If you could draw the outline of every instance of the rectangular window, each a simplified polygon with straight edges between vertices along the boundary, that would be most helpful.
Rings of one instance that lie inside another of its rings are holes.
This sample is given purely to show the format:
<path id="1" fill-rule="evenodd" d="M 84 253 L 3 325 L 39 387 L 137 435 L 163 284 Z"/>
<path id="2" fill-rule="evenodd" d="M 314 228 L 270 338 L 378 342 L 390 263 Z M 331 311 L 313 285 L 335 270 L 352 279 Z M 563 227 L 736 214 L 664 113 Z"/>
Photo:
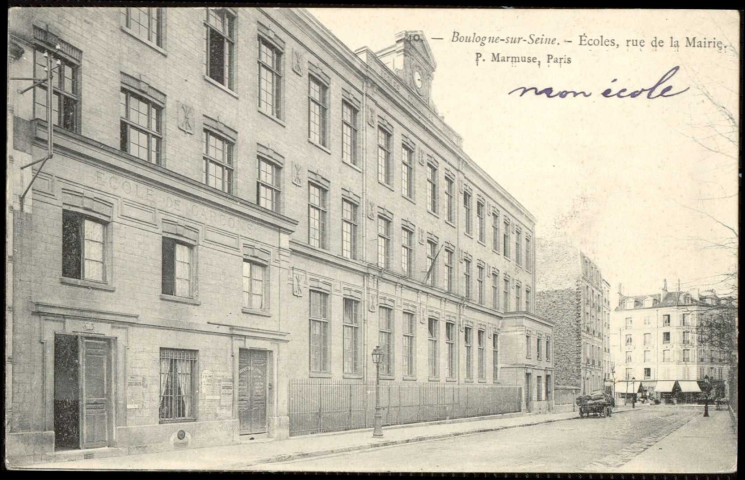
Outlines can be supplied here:
<path id="1" fill-rule="evenodd" d="M 266 40 L 259 36 L 258 45 L 259 49 L 258 62 L 259 75 L 258 76 L 258 107 L 261 112 L 276 118 L 281 118 L 282 114 L 281 110 L 282 76 L 282 51 Z"/>
<path id="2" fill-rule="evenodd" d="M 393 347 L 392 343 L 393 335 L 393 310 L 385 307 L 379 307 L 379 334 L 378 343 L 384 354 L 380 368 L 381 375 L 389 376 L 393 376 L 393 364 L 394 360 L 393 355 Z"/>
<path id="3" fill-rule="evenodd" d="M 310 359 L 310 371 L 313 373 L 329 373 L 329 329 L 328 294 L 323 292 L 313 291 L 311 290 L 309 295 L 310 309 L 310 317 L 309 321 L 310 329 L 310 343 L 309 347 Z"/>
<path id="4" fill-rule="evenodd" d="M 532 258 L 531 241 L 530 237 L 526 237 L 525 242 L 525 267 L 527 271 L 532 271 Z"/>
<path id="5" fill-rule="evenodd" d="M 207 8 L 207 74 L 211 79 L 228 88 L 233 90 L 234 64 L 234 25 L 236 17 L 227 8 Z"/>
<path id="6" fill-rule="evenodd" d="M 445 251 L 446 284 L 447 291 L 452 293 L 454 289 L 454 264 L 453 266 L 454 258 L 454 251 L 447 249 Z"/>
<path id="7" fill-rule="evenodd" d="M 343 352 L 344 356 L 343 360 L 344 374 L 360 374 L 360 332 L 359 309 L 359 301 L 352 299 L 344 298 L 343 303 L 343 343 Z"/>
<path id="8" fill-rule="evenodd" d="M 328 145 L 328 136 L 327 132 L 328 120 L 328 86 L 309 74 L 309 139 L 315 143 L 327 147 Z"/>
<path id="9" fill-rule="evenodd" d="M 308 245 L 318 248 L 327 249 L 327 190 L 310 182 L 309 186 L 308 215 Z"/>
<path id="10" fill-rule="evenodd" d="M 342 200 L 342 256 L 349 259 L 357 259 L 357 227 L 358 223 L 357 214 L 357 205 L 354 204 L 346 200 Z"/>
<path id="11" fill-rule="evenodd" d="M 243 307 L 251 309 L 266 309 L 266 266 L 248 261 L 243 261 Z"/>
<path id="12" fill-rule="evenodd" d="M 402 159 L 402 176 L 401 180 L 402 194 L 405 198 L 413 199 L 414 195 L 413 154 L 412 150 L 405 145 L 402 145 L 401 151 Z"/>
<path id="13" fill-rule="evenodd" d="M 193 247 L 170 238 L 162 238 L 162 294 L 190 298 L 193 296 L 192 287 L 192 259 Z"/>
<path id="14" fill-rule="evenodd" d="M 690 344 L 690 332 L 689 332 L 686 331 L 682 333 L 682 343 L 686 345 Z"/>
<path id="15" fill-rule="evenodd" d="M 626 317 L 625 320 L 625 328 L 627 329 L 631 329 L 632 327 L 632 317 Z"/>
<path id="16" fill-rule="evenodd" d="M 207 185 L 218 189 L 228 193 L 232 193 L 233 177 L 233 143 L 225 138 L 216 134 L 209 130 L 204 130 L 203 175 L 203 179 Z"/>
<path id="17" fill-rule="evenodd" d="M 632 345 L 632 334 L 631 336 L 630 334 L 625 336 L 625 345 Z"/>
<path id="18" fill-rule="evenodd" d="M 626 373 L 625 371 L 626 377 L 626 379 L 629 380 L 632 378 L 633 371 L 634 370 L 630 368 L 626 368 Z"/>
<path id="19" fill-rule="evenodd" d="M 499 253 L 499 234 L 500 236 L 499 227 L 499 216 L 496 214 L 492 214 L 492 250 Z"/>
<path id="20" fill-rule="evenodd" d="M 471 261 L 467 259 L 464 262 L 464 290 L 466 299 L 471 299 L 472 292 L 471 291 Z"/>
<path id="21" fill-rule="evenodd" d="M 377 259 L 378 267 L 386 269 L 390 269 L 390 263 L 391 221 L 379 215 L 377 228 L 378 230 Z"/>
<path id="22" fill-rule="evenodd" d="M 403 375 L 407 377 L 416 377 L 415 364 L 415 339 L 416 323 L 414 314 L 410 312 L 403 312 L 403 346 L 402 357 Z"/>
<path id="23" fill-rule="evenodd" d="M 162 140 L 161 126 L 162 108 L 154 103 L 127 90 L 122 89 L 120 97 L 121 116 L 120 127 L 120 144 L 121 150 L 143 160 L 160 165 Z"/>
<path id="24" fill-rule="evenodd" d="M 651 344 L 651 334 L 649 333 L 645 333 L 644 336 L 644 345 L 646 346 Z"/>
<path id="25" fill-rule="evenodd" d="M 62 252 L 62 277 L 101 282 L 106 282 L 105 259 L 105 237 L 106 225 L 102 222 L 91 219 L 72 211 L 63 211 Z"/>
<path id="26" fill-rule="evenodd" d="M 646 325 L 650 325 L 650 318 L 649 316 L 645 316 L 644 319 L 644 323 L 645 327 Z"/>
<path id="27" fill-rule="evenodd" d="M 455 340 L 455 324 L 447 321 L 446 326 L 446 338 L 447 360 L 447 378 L 452 379 L 456 378 L 456 363 Z"/>
<path id="28" fill-rule="evenodd" d="M 429 162 L 427 168 L 427 206 L 430 212 L 437 214 L 438 212 L 438 182 L 437 167 Z"/>
<path id="29" fill-rule="evenodd" d="M 505 278 L 503 280 L 503 303 L 502 307 L 505 312 L 509 311 L 509 279 Z"/>
<path id="30" fill-rule="evenodd" d="M 652 375 L 651 374 L 651 368 L 644 368 L 644 379 L 647 380 L 651 379 Z"/>
<path id="31" fill-rule="evenodd" d="M 670 342 L 671 335 L 670 332 L 663 332 L 663 344 L 669 344 Z"/>
<path id="32" fill-rule="evenodd" d="M 467 235 L 472 235 L 472 231 L 471 198 L 471 194 L 465 191 L 463 196 L 464 204 L 465 230 Z"/>
<path id="33" fill-rule="evenodd" d="M 358 165 L 358 110 L 349 103 L 343 100 L 342 105 L 342 160 L 353 165 Z"/>
<path id="34" fill-rule="evenodd" d="M 446 187 L 445 191 L 447 202 L 447 221 L 451 223 L 455 223 L 455 211 L 454 188 L 454 180 L 450 177 L 445 178 L 446 183 Z"/>
<path id="35" fill-rule="evenodd" d="M 627 364 L 632 362 L 632 353 L 631 351 L 627 351 L 626 354 L 626 362 Z"/>
<path id="36" fill-rule="evenodd" d="M 52 124 L 69 131 L 79 131 L 78 118 L 80 100 L 79 91 L 79 65 L 58 56 L 53 55 L 52 68 Z M 34 117 L 47 121 L 47 86 L 45 82 L 37 85 L 34 89 Z M 34 54 L 34 77 L 37 82 L 47 78 L 47 58 L 44 50 L 40 47 L 36 47 Z M 59 61 L 59 66 L 55 63 Z"/>
<path id="37" fill-rule="evenodd" d="M 161 422 L 191 420 L 196 420 L 196 399 L 198 375 L 197 362 L 197 352 L 192 350 L 160 349 L 160 399 L 159 418 Z"/>
<path id="38" fill-rule="evenodd" d="M 522 233 L 518 230 L 515 234 L 515 260 L 517 265 L 522 265 L 522 243 L 521 245 L 522 239 Z"/>
<path id="39" fill-rule="evenodd" d="M 492 273 L 492 305 L 495 310 L 499 308 L 499 282 L 498 277 L 499 277 L 498 273 Z"/>
<path id="40" fill-rule="evenodd" d="M 260 206 L 276 212 L 280 212 L 280 178 L 281 168 L 272 162 L 260 157 L 258 161 L 257 200 Z"/>
<path id="41" fill-rule="evenodd" d="M 663 362 L 670 362 L 671 360 L 671 351 L 669 350 L 663 350 Z"/>
<path id="42" fill-rule="evenodd" d="M 668 313 L 667 315 L 663 315 L 663 326 L 670 326 L 670 316 Z"/>
<path id="43" fill-rule="evenodd" d="M 478 228 L 478 241 L 485 243 L 485 206 L 483 202 L 477 202 L 477 209 L 476 209 Z"/>
<path id="44" fill-rule="evenodd" d="M 551 358 L 551 347 L 550 338 L 546 338 L 546 342 L 545 340 L 546 346 L 546 361 L 549 361 Z"/>
<path id="45" fill-rule="evenodd" d="M 465 347 L 465 357 L 466 367 L 465 380 L 473 380 L 472 349 L 472 327 L 465 327 L 464 331 Z"/>
<path id="46" fill-rule="evenodd" d="M 389 186 L 392 186 L 391 158 L 391 134 L 383 128 L 378 128 L 378 154 L 377 158 L 378 170 L 378 181 Z"/>
<path id="47" fill-rule="evenodd" d="M 645 363 L 649 363 L 651 360 L 651 351 L 649 350 L 645 350 L 644 353 L 644 361 Z M 629 360 L 628 360 L 627 363 L 631 361 Z M 626 352 L 629 353 L 631 352 Z"/>
<path id="48" fill-rule="evenodd" d="M 124 8 L 124 27 L 135 36 L 145 41 L 161 47 L 162 43 L 161 30 L 162 12 L 160 8 Z"/>
<path id="49" fill-rule="evenodd" d="M 412 272 L 412 267 L 413 255 L 412 251 L 413 247 L 413 242 L 414 232 L 406 228 L 402 228 L 401 268 L 405 275 L 411 276 Z"/>
<path id="50" fill-rule="evenodd" d="M 437 319 L 433 318 L 428 318 L 428 374 L 430 378 L 435 378 L 439 376 L 439 352 L 438 348 L 439 332 L 439 323 Z"/>
<path id="51" fill-rule="evenodd" d="M 539 337 L 538 336 L 536 343 L 536 348 L 537 346 L 536 352 L 537 356 L 537 360 L 541 360 L 542 358 L 542 339 Z"/>
<path id="52" fill-rule="evenodd" d="M 520 311 L 522 306 L 521 290 L 521 286 L 520 284 L 516 284 L 515 289 L 515 303 L 514 310 L 516 311 Z"/>
<path id="53" fill-rule="evenodd" d="M 485 330 L 478 330 L 477 335 L 478 361 L 478 376 L 479 380 L 486 380 L 485 365 Z"/>
<path id="54" fill-rule="evenodd" d="M 509 248 L 510 237 L 509 226 L 509 222 L 505 221 L 504 223 L 503 240 L 503 253 L 504 257 L 509 259 L 510 255 Z"/>
<path id="55" fill-rule="evenodd" d="M 434 241 L 428 240 L 427 245 L 427 275 L 426 282 L 431 286 L 437 286 L 437 265 L 435 261 L 438 253 L 437 249 L 437 245 Z"/>
<path id="56" fill-rule="evenodd" d="M 530 335 L 526 335 L 526 358 L 531 358 L 532 354 L 532 350 L 531 337 Z"/>
<path id="57" fill-rule="evenodd" d="M 481 265 L 477 265 L 477 295 L 479 304 L 484 305 L 485 303 L 485 267 Z"/>
<path id="58" fill-rule="evenodd" d="M 496 334 L 492 334 L 492 354 L 493 378 L 493 382 L 497 382 L 499 377 L 499 350 L 498 346 L 499 342 L 499 336 Z"/>

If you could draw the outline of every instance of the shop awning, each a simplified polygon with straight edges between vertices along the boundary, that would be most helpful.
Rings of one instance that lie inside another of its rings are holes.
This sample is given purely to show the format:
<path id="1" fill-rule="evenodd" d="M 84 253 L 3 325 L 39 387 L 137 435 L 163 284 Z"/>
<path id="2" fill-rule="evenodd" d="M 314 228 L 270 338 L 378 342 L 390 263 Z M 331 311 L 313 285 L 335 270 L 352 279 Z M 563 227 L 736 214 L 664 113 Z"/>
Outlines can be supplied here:
<path id="1" fill-rule="evenodd" d="M 693 380 L 679 380 L 678 383 L 681 389 L 681 393 L 696 393 L 701 392 L 697 381 Z"/>
<path id="2" fill-rule="evenodd" d="M 634 393 L 634 389 L 638 392 L 641 387 L 642 383 L 638 380 L 634 381 L 628 380 L 630 381 L 616 381 L 615 388 L 616 393 Z"/>
<path id="3" fill-rule="evenodd" d="M 658 381 L 656 387 L 655 386 L 655 391 L 659 393 L 672 393 L 675 383 L 675 381 Z"/>

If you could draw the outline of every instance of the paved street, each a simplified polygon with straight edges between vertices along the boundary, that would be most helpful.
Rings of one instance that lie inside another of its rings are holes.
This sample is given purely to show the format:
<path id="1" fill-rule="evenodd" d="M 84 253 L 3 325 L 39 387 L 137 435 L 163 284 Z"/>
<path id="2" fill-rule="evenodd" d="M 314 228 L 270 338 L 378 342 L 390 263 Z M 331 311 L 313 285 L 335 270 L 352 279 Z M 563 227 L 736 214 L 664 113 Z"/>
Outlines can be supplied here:
<path id="1" fill-rule="evenodd" d="M 723 439 L 702 436 L 699 431 L 690 431 L 679 440 L 688 443 L 688 449 L 695 448 L 704 459 L 691 466 L 684 463 L 671 444 L 665 453 L 655 454 L 656 445 L 673 432 L 686 430 L 689 423 L 706 430 L 708 424 L 697 422 L 703 410 L 696 408 L 647 407 L 606 418 L 596 417 L 544 424 L 419 443 L 282 463 L 255 465 L 252 469 L 273 470 L 336 471 L 464 471 L 497 472 L 525 471 L 544 472 L 668 471 L 676 471 L 676 465 L 686 471 L 700 465 L 700 471 L 727 471 L 733 469 L 736 456 L 736 442 L 721 443 Z M 729 413 L 716 410 L 710 419 L 717 428 L 729 428 Z M 636 463 L 632 470 L 622 468 L 645 452 L 649 452 L 645 461 Z M 701 439 L 709 443 L 710 449 L 702 448 Z"/>

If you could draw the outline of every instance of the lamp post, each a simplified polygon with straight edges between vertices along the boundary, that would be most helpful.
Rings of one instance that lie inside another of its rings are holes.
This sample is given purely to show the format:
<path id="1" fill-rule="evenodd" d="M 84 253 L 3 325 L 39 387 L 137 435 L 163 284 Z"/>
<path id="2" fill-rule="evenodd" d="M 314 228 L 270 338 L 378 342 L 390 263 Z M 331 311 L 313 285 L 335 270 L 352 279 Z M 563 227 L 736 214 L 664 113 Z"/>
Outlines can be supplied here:
<path id="1" fill-rule="evenodd" d="M 632 408 L 635 408 L 636 398 L 635 379 L 635 377 L 632 377 Z"/>
<path id="2" fill-rule="evenodd" d="M 704 378 L 704 386 L 705 402 L 704 417 L 709 417 L 708 408 L 709 396 L 711 388 L 710 381 L 708 376 L 707 374 Z"/>
<path id="3" fill-rule="evenodd" d="M 383 437 L 382 426 L 382 414 L 379 400 L 380 394 L 379 396 L 380 365 L 383 359 L 384 351 L 377 345 L 372 352 L 372 356 L 373 362 L 376 366 L 376 379 L 375 402 L 375 409 L 374 422 L 373 437 Z"/>

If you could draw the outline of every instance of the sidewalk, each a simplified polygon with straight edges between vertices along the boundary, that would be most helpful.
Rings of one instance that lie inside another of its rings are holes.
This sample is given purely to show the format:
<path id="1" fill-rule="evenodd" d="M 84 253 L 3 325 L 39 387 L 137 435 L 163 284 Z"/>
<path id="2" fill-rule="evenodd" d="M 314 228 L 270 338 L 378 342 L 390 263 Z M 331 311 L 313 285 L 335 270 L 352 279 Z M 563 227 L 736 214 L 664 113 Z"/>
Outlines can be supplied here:
<path id="1" fill-rule="evenodd" d="M 457 436 L 580 418 L 577 412 L 544 414 L 511 414 L 479 418 L 458 419 L 450 421 L 385 427 L 383 438 L 373 438 L 371 429 L 294 437 L 284 440 L 261 440 L 227 446 L 180 450 L 158 453 L 28 465 L 23 469 L 46 470 L 71 469 L 112 470 L 246 470 L 254 465 L 312 457 Z M 621 406 L 613 413 L 622 413 L 632 409 Z"/>
<path id="2" fill-rule="evenodd" d="M 708 419 L 700 415 L 695 417 L 689 422 L 625 464 L 615 471 L 627 473 L 728 473 L 737 471 L 737 439 L 729 411 L 710 408 Z M 699 407 L 703 414 L 703 409 Z"/>

